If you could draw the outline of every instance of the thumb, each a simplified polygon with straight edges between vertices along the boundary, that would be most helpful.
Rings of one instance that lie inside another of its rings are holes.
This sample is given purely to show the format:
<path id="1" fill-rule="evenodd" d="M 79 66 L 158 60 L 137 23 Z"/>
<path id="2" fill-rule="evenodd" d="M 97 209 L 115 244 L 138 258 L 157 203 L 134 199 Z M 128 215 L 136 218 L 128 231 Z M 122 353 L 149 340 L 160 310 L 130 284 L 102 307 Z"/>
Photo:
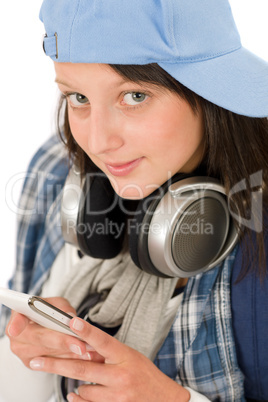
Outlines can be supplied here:
<path id="1" fill-rule="evenodd" d="M 70 327 L 78 336 L 92 347 L 102 356 L 104 357 L 106 363 L 115 364 L 125 360 L 126 355 L 130 349 L 130 348 L 119 341 L 98 328 L 90 324 L 84 320 L 76 317 L 70 321 Z"/>
<path id="2" fill-rule="evenodd" d="M 6 331 L 6 335 L 10 337 L 16 337 L 20 335 L 30 322 L 28 318 L 25 316 L 19 313 L 13 312 L 10 320 L 7 326 Z"/>

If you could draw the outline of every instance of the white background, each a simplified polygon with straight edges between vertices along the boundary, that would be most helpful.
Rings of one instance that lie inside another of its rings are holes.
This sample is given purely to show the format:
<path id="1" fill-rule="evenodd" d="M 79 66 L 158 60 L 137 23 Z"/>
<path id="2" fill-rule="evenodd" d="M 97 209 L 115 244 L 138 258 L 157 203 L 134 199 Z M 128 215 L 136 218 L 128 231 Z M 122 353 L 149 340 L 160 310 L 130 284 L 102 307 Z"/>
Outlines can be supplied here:
<path id="1" fill-rule="evenodd" d="M 5 286 L 15 266 L 15 240 L 16 216 L 15 212 L 23 174 L 32 155 L 42 142 L 51 135 L 54 129 L 54 113 L 57 97 L 56 87 L 54 83 L 54 76 L 53 63 L 44 54 L 41 47 L 44 30 L 38 18 L 41 0 L 1 0 L 0 5 L 0 75 L 1 79 L 0 94 L 1 127 L 0 188 L 0 254 L 1 258 L 0 271 L 0 286 Z M 268 26 L 267 22 L 268 10 L 268 0 L 230 0 L 237 25 L 241 35 L 243 45 L 268 61 Z"/>

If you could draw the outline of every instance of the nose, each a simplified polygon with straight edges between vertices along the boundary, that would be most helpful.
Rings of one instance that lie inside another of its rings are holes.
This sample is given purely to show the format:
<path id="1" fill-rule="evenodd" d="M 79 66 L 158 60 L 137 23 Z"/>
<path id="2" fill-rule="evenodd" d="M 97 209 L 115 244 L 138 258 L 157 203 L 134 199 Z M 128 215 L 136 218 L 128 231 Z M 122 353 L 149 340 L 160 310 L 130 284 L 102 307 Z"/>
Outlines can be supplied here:
<path id="1" fill-rule="evenodd" d="M 91 154 L 97 155 L 111 152 L 121 147 L 124 143 L 123 138 L 121 134 L 120 126 L 118 117 L 115 112 L 107 108 L 101 107 L 97 108 L 92 107 L 88 125 L 88 146 Z"/>

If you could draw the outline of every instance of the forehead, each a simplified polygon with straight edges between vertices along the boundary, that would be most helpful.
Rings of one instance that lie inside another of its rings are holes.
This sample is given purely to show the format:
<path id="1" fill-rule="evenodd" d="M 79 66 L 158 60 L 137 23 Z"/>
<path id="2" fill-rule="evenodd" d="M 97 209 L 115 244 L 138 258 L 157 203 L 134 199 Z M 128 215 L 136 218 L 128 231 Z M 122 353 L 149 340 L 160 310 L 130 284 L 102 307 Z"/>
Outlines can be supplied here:
<path id="1" fill-rule="evenodd" d="M 74 63 L 64 63 L 54 62 L 56 77 L 55 81 L 60 84 L 70 84 L 75 85 L 76 83 L 80 83 L 85 80 L 97 80 L 99 79 L 107 81 L 112 85 L 121 85 L 127 81 L 125 80 L 108 65 L 104 64 Z"/>

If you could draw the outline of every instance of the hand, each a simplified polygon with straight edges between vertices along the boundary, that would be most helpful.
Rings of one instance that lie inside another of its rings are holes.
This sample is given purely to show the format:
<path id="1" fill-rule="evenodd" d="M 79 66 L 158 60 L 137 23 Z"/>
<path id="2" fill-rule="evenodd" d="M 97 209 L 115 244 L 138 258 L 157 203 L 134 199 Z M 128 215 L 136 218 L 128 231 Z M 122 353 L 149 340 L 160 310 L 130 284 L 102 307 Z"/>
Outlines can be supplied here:
<path id="1" fill-rule="evenodd" d="M 68 400 L 74 402 L 90 401 L 95 402 L 125 401 L 129 402 L 144 401 L 150 402 L 189 401 L 190 395 L 188 391 L 165 375 L 148 359 L 140 353 L 133 349 L 121 343 L 117 340 L 97 328 L 78 318 L 73 318 L 70 323 L 71 329 L 82 339 L 93 347 L 98 353 L 104 357 L 103 362 L 95 361 L 93 356 L 92 361 L 74 360 L 68 359 L 64 360 L 51 357 L 40 357 L 31 361 L 30 366 L 34 369 L 53 373 L 72 378 L 97 384 L 83 385 L 78 389 L 78 395 L 72 393 L 68 395 Z"/>
<path id="2" fill-rule="evenodd" d="M 31 321 L 25 316 L 14 311 L 12 311 L 12 315 L 6 330 L 6 334 L 10 340 L 10 345 L 12 352 L 18 356 L 27 367 L 30 367 L 29 364 L 32 359 L 37 356 L 52 356 L 62 358 L 74 359 L 80 356 L 81 359 L 89 359 L 88 351 L 93 349 L 88 345 L 82 341 L 74 337 L 57 332 L 43 327 Z M 66 312 L 75 316 L 76 312 L 65 298 L 51 298 L 45 300 Z M 96 353 L 95 358 L 100 361 L 104 361 L 102 357 L 98 357 Z"/>

